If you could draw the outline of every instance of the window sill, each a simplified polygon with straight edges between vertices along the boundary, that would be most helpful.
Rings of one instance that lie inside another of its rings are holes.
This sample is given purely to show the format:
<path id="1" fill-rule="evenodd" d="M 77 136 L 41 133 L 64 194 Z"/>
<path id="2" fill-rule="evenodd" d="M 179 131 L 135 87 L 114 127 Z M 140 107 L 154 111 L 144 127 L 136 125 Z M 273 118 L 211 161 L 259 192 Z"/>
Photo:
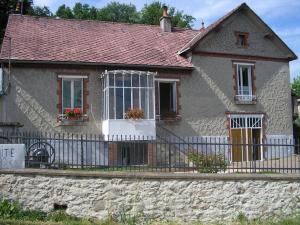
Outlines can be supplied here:
<path id="1" fill-rule="evenodd" d="M 57 116 L 57 120 L 59 124 L 59 126 L 82 126 L 86 124 L 84 123 L 88 121 L 88 116 L 86 115 L 82 115 L 81 117 L 75 118 L 68 118 L 64 115 L 62 114 Z"/>
<path id="2" fill-rule="evenodd" d="M 166 123 L 170 123 L 177 122 L 181 121 L 181 115 L 177 115 L 172 117 L 162 117 L 159 115 L 157 115 L 156 118 L 157 121 L 165 122 Z"/>
<path id="3" fill-rule="evenodd" d="M 75 121 L 73 120 L 62 120 L 64 121 L 59 121 L 59 126 L 82 126 L 86 125 L 86 121 L 80 120 Z"/>
<path id="4" fill-rule="evenodd" d="M 243 99 L 239 96 L 235 96 L 234 98 L 235 104 L 240 105 L 255 105 L 257 101 L 257 100 L 256 96 L 247 96 L 247 98 L 245 99 Z"/>

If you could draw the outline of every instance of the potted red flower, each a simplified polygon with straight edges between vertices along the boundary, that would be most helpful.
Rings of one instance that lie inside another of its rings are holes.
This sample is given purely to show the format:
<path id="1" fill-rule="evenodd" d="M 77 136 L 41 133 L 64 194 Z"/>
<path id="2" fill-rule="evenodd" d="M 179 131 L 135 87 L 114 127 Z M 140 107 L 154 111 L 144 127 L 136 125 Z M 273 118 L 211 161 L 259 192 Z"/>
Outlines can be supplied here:
<path id="1" fill-rule="evenodd" d="M 135 119 L 133 120 L 142 119 L 144 118 L 144 113 L 142 109 L 136 108 L 132 108 L 134 109 L 128 109 L 127 113 L 126 111 L 124 118 L 125 116 L 125 119 Z"/>
<path id="2" fill-rule="evenodd" d="M 82 113 L 80 108 L 76 108 L 72 109 L 68 108 L 66 109 L 65 109 L 64 113 L 67 118 L 68 119 L 73 120 L 77 120 L 81 118 L 82 114 Z"/>

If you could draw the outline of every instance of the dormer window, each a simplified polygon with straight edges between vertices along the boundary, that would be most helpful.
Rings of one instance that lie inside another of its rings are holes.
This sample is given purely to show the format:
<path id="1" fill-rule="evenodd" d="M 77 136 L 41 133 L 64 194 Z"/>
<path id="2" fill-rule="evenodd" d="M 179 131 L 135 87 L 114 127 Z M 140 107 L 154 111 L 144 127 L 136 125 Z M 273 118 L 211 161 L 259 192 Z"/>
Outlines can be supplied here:
<path id="1" fill-rule="evenodd" d="M 248 45 L 248 39 L 249 33 L 245 32 L 237 32 L 236 30 L 235 34 L 236 38 L 236 45 L 240 47 L 247 47 Z"/>

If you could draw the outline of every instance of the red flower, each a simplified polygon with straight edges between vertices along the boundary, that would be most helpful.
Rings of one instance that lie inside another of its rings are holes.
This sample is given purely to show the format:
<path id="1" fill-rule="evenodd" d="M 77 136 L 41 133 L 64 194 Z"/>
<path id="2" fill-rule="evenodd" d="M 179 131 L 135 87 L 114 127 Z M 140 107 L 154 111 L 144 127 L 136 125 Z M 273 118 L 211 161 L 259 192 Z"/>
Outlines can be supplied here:
<path id="1" fill-rule="evenodd" d="M 81 109 L 79 108 L 74 108 L 73 110 L 74 114 L 79 115 L 81 115 Z"/>
<path id="2" fill-rule="evenodd" d="M 64 112 L 66 114 L 70 113 L 72 110 L 73 109 L 67 108 L 66 108 Z"/>

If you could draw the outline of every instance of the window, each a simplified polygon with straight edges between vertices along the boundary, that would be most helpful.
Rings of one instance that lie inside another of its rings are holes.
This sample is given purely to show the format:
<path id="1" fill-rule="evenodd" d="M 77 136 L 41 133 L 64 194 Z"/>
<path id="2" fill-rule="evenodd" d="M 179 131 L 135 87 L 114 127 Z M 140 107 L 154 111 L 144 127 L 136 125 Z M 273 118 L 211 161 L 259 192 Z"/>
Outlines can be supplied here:
<path id="1" fill-rule="evenodd" d="M 243 32 L 235 32 L 236 40 L 236 44 L 241 47 L 247 47 L 248 45 L 248 39 L 249 33 Z"/>
<path id="2" fill-rule="evenodd" d="M 154 119 L 154 73 L 133 71 L 131 72 L 125 71 L 107 71 L 104 75 L 103 79 L 104 85 L 104 101 L 105 105 L 104 114 L 104 119 L 125 119 L 125 113 L 130 109 L 136 108 L 141 109 L 144 113 L 144 119 Z"/>
<path id="3" fill-rule="evenodd" d="M 243 63 L 234 63 L 236 66 L 236 94 L 235 99 L 239 101 L 247 101 L 245 102 L 253 101 L 255 97 L 253 92 L 254 90 L 253 85 L 254 87 L 253 74 L 254 65 L 253 64 Z"/>
<path id="4" fill-rule="evenodd" d="M 82 112 L 83 106 L 83 79 L 81 78 L 63 78 L 62 81 L 62 111 L 63 113 L 68 109 L 80 108 Z"/>
<path id="5" fill-rule="evenodd" d="M 160 79 L 156 79 L 156 92 L 158 104 L 157 105 L 157 114 L 161 119 L 172 118 L 172 117 L 176 118 L 177 112 L 177 80 Z"/>

